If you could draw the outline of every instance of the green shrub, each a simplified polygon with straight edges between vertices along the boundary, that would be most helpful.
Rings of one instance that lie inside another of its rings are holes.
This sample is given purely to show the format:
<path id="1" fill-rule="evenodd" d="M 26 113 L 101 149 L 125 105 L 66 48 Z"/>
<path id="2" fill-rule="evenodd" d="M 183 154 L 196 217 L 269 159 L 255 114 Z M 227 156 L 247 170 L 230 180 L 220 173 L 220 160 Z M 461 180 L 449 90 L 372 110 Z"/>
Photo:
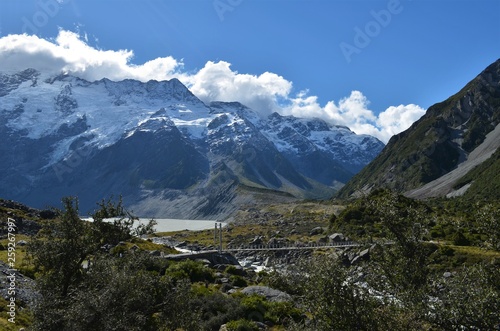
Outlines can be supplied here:
<path id="1" fill-rule="evenodd" d="M 241 268 L 237 268 L 237 267 L 233 265 L 229 265 L 225 270 L 226 273 L 233 275 L 243 276 L 244 274 L 244 270 Z"/>
<path id="2" fill-rule="evenodd" d="M 432 238 L 443 238 L 445 237 L 445 233 L 441 225 L 436 225 L 432 227 L 430 231 L 430 234 Z"/>
<path id="3" fill-rule="evenodd" d="M 218 290 L 213 286 L 208 286 L 208 283 L 196 283 L 191 285 L 191 292 L 197 297 L 205 297 L 211 295 Z"/>
<path id="4" fill-rule="evenodd" d="M 188 274 L 183 270 L 175 268 L 170 268 L 166 270 L 166 275 L 177 281 L 190 278 Z"/>
<path id="5" fill-rule="evenodd" d="M 268 302 L 266 301 L 264 297 L 257 295 L 253 295 L 249 296 L 244 296 L 241 301 L 241 305 L 243 308 L 247 319 L 260 322 L 264 322 L 264 317 L 266 313 L 268 308 L 267 306 Z"/>
<path id="6" fill-rule="evenodd" d="M 246 287 L 248 284 L 246 280 L 243 277 L 235 275 L 232 275 L 230 278 L 230 280 L 233 286 L 242 287 Z"/>
<path id="7" fill-rule="evenodd" d="M 19 272 L 23 274 L 23 275 L 28 277 L 32 279 L 34 279 L 36 278 L 36 274 L 35 270 L 33 266 L 28 265 L 26 266 L 21 266 L 18 268 Z"/>
<path id="8" fill-rule="evenodd" d="M 231 331 L 259 331 L 259 327 L 254 322 L 246 320 L 247 319 L 242 319 L 235 321 L 231 321 L 226 324 L 228 330 Z"/>
<path id="9" fill-rule="evenodd" d="M 269 320 L 275 324 L 287 324 L 292 320 L 295 322 L 299 322 L 303 320 L 303 314 L 298 308 L 294 307 L 293 303 L 289 302 L 267 302 L 267 306 L 268 310 L 265 314 L 265 320 Z"/>
<path id="10" fill-rule="evenodd" d="M 220 293 L 213 293 L 211 294 L 197 297 L 193 303 L 193 305 L 200 314 L 199 330 L 219 330 L 220 326 L 232 320 L 238 320 L 244 318 L 244 312 L 239 299 L 232 296 L 227 296 Z"/>
<path id="11" fill-rule="evenodd" d="M 448 256 L 453 256 L 455 253 L 454 249 L 448 246 L 442 246 L 439 248 L 439 252 L 443 255 Z"/>
<path id="12" fill-rule="evenodd" d="M 470 244 L 470 242 L 461 231 L 457 231 L 452 237 L 453 243 L 454 245 L 461 246 L 469 246 Z"/>
<path id="13" fill-rule="evenodd" d="M 110 252 L 111 254 L 117 256 L 121 254 L 124 255 L 128 250 L 126 246 L 124 245 L 118 245 L 114 247 L 110 250 Z"/>
<path id="14" fill-rule="evenodd" d="M 191 282 L 214 282 L 214 276 L 212 270 L 204 266 L 202 263 L 190 260 L 187 260 L 173 264 L 166 270 L 166 274 L 170 276 L 175 279 L 189 278 Z"/>

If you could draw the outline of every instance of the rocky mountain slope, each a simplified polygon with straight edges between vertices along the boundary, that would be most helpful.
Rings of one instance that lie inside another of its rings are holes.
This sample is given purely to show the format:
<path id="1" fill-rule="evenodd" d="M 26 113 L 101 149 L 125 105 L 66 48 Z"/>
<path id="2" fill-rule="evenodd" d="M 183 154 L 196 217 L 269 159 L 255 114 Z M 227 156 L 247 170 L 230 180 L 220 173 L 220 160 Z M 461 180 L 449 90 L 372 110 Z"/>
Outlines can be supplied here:
<path id="1" fill-rule="evenodd" d="M 500 60 L 496 60 L 459 92 L 445 101 L 431 106 L 424 116 L 405 131 L 392 137 L 379 156 L 353 178 L 339 193 L 339 197 L 346 197 L 364 194 L 375 188 L 389 188 L 416 198 L 477 194 L 481 192 L 488 192 L 489 197 L 500 198 L 498 173 L 493 170 L 499 168 L 498 155 L 492 157 L 500 145 Z M 492 173 L 487 181 L 483 176 Z"/>
<path id="2" fill-rule="evenodd" d="M 0 150 L 2 156 L 0 196 L 20 201 L 41 208 L 59 203 L 61 196 L 79 196 L 82 213 L 91 210 L 99 200 L 114 195 L 123 195 L 125 203 L 141 216 L 184 218 L 202 218 L 228 215 L 243 203 L 251 203 L 256 199 L 327 198 L 379 153 L 384 144 L 371 136 L 357 135 L 345 127 L 332 126 L 318 119 L 303 119 L 275 114 L 263 116 L 239 103 L 203 103 L 178 80 L 141 82 L 132 80 L 114 82 L 106 79 L 91 82 L 69 75 L 49 76 L 31 69 L 16 73 L 0 74 Z"/>

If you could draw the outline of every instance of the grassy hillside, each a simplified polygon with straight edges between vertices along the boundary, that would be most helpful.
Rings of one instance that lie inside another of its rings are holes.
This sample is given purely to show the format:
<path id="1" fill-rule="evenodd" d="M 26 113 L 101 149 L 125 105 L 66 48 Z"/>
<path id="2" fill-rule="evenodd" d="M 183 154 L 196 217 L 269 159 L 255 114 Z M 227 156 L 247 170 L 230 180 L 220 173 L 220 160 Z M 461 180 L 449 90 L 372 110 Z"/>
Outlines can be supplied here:
<path id="1" fill-rule="evenodd" d="M 490 158 L 472 170 L 458 181 L 454 188 L 458 189 L 468 184 L 472 184 L 467 190 L 463 198 L 467 200 L 500 200 L 500 150 L 497 150 Z"/>

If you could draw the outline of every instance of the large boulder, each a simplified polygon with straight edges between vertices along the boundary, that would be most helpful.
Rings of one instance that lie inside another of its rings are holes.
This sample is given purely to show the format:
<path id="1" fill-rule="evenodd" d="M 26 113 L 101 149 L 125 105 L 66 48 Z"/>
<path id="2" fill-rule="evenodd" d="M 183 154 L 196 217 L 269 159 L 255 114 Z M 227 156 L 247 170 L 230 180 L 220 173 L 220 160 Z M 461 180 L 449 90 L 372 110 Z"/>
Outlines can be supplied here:
<path id="1" fill-rule="evenodd" d="M 261 236 L 256 236 L 253 240 L 249 242 L 249 245 L 252 246 L 259 246 L 263 244 L 263 241 Z"/>
<path id="2" fill-rule="evenodd" d="M 323 230 L 324 231 L 322 227 L 317 227 L 313 228 L 310 232 L 310 234 L 311 236 L 323 234 Z"/>
<path id="3" fill-rule="evenodd" d="M 341 242 L 345 240 L 345 238 L 343 234 L 341 233 L 335 233 L 331 235 L 330 234 L 329 238 L 332 243 Z"/>

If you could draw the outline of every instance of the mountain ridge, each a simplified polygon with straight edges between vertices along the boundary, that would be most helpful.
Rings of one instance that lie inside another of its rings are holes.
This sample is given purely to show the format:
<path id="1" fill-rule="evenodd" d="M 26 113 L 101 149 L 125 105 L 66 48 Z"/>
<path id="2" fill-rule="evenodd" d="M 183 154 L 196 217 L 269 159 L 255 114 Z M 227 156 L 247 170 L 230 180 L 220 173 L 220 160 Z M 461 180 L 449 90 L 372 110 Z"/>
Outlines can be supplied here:
<path id="1" fill-rule="evenodd" d="M 452 195 L 454 184 L 464 173 L 458 178 L 451 176 L 446 190 L 436 190 L 433 194 L 431 188 L 435 185 L 439 185 L 439 179 L 453 171 L 466 162 L 470 156 L 475 157 L 474 151 L 482 145 L 489 134 L 496 131 L 500 118 L 500 59 L 489 66 L 454 95 L 444 101 L 431 106 L 423 117 L 414 123 L 410 128 L 399 134 L 392 137 L 380 154 L 341 189 L 337 196 L 343 198 L 367 193 L 373 189 L 380 188 L 387 188 L 400 192 L 406 192 L 410 196 L 417 198 Z M 492 139 L 485 152 L 490 156 L 498 149 L 499 139 Z M 458 194 L 465 194 L 466 190 Z"/>
<path id="2" fill-rule="evenodd" d="M 328 198 L 357 171 L 372 159 L 384 145 L 372 136 L 357 135 L 345 127 L 332 126 L 319 119 L 303 119 L 275 114 L 264 116 L 238 102 L 213 102 L 206 105 L 178 80 L 141 82 L 130 80 L 116 82 L 106 79 L 91 82 L 69 75 L 49 76 L 31 69 L 12 75 L 0 74 L 0 136 L 5 137 L 0 144 L 0 150 L 5 159 L 0 168 L 3 178 L 0 195 L 42 208 L 49 204 L 56 204 L 63 195 L 79 196 L 82 210 L 89 210 L 98 200 L 114 195 L 123 195 L 124 201 L 139 213 L 172 218 L 198 218 L 226 216 L 243 203 L 252 203 L 255 189 L 270 192 L 281 192 L 297 198 Z M 150 210 L 161 210 L 161 214 L 151 214 Z"/>

